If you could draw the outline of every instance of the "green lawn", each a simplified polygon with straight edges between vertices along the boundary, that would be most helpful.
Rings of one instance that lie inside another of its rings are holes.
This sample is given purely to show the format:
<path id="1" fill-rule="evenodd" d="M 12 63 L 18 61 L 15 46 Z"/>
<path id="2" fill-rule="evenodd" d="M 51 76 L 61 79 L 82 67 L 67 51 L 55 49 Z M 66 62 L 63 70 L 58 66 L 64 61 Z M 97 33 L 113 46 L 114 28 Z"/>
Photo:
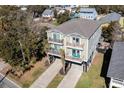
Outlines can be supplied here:
<path id="1" fill-rule="evenodd" d="M 105 83 L 104 78 L 100 76 L 102 66 L 103 60 L 103 54 L 99 53 L 97 53 L 93 61 L 93 65 L 92 63 L 91 67 L 88 72 L 84 73 L 83 73 L 78 82 L 76 86 L 76 88 L 102 88 L 106 87 Z"/>
<path id="2" fill-rule="evenodd" d="M 59 24 L 58 25 L 57 20 L 54 20 L 52 23 L 53 25 L 58 26 Z"/>
<path id="3" fill-rule="evenodd" d="M 62 80 L 64 77 L 64 75 L 61 75 L 59 72 L 56 76 L 51 82 L 48 86 L 48 88 L 56 88 Z"/>

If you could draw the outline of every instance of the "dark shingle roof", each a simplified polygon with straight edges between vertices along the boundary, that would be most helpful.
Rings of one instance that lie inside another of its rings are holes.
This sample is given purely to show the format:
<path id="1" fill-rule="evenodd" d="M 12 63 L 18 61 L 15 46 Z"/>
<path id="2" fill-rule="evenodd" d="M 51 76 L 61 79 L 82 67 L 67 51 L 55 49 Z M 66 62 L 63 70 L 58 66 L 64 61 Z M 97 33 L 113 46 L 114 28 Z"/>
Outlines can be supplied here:
<path id="1" fill-rule="evenodd" d="M 124 42 L 115 42 L 113 48 L 113 50 L 110 62 L 108 71 L 107 76 L 108 77 L 112 77 L 118 79 L 124 80 Z"/>
<path id="2" fill-rule="evenodd" d="M 61 32 L 66 35 L 68 34 L 77 33 L 81 35 L 87 37 L 85 38 L 90 38 L 90 35 L 91 37 L 93 33 L 97 30 L 100 25 L 98 21 L 94 20 L 83 19 L 77 18 L 79 19 L 73 19 L 66 22 L 62 24 L 55 28 L 57 30 L 60 32 Z M 52 30 L 54 30 L 53 28 Z"/>

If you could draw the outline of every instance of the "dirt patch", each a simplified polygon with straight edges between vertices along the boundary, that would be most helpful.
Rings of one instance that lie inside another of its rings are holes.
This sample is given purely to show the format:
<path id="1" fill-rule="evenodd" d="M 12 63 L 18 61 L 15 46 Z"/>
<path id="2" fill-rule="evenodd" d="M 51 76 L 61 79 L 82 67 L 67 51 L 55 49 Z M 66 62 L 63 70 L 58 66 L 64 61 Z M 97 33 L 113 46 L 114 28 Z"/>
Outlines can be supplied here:
<path id="1" fill-rule="evenodd" d="M 102 56 L 104 55 L 100 53 L 96 53 L 96 54 L 93 60 L 93 64 L 98 64 L 99 60 L 101 57 Z"/>

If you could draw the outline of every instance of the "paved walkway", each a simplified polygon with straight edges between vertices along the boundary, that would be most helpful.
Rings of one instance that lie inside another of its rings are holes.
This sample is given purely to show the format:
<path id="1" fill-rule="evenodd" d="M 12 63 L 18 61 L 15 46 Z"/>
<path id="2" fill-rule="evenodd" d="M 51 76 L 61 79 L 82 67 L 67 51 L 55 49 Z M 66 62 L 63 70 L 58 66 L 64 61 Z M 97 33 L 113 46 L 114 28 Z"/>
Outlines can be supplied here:
<path id="1" fill-rule="evenodd" d="M 31 86 L 31 88 L 46 88 L 48 85 L 54 78 L 57 74 L 57 72 L 58 74 L 61 68 L 62 68 L 62 64 L 60 59 L 56 59 L 54 63 L 40 76 Z"/>
<path id="2" fill-rule="evenodd" d="M 69 71 L 62 81 L 60 83 L 58 86 L 58 88 L 74 88 L 76 84 L 80 78 L 80 77 L 82 74 L 83 70 L 82 66 L 74 65 L 72 65 L 71 69 Z"/>

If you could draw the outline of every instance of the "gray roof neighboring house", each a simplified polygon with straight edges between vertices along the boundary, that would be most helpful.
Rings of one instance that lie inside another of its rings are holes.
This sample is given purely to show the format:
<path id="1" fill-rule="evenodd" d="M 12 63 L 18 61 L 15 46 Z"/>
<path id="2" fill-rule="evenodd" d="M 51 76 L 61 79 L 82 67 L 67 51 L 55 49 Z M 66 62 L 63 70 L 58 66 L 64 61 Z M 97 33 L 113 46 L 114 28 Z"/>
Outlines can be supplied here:
<path id="1" fill-rule="evenodd" d="M 97 13 L 95 8 L 80 8 L 80 12 L 83 13 L 88 13 L 86 12 L 91 13 Z"/>
<path id="2" fill-rule="evenodd" d="M 107 74 L 107 77 L 111 77 L 109 78 L 113 77 L 112 78 L 124 80 L 124 42 L 115 42 L 113 48 L 112 54 L 109 66 Z"/>
<path id="3" fill-rule="evenodd" d="M 45 12 L 42 13 L 42 17 L 44 15 L 53 15 L 53 10 L 47 9 L 43 11 Z"/>
<path id="4" fill-rule="evenodd" d="M 101 24 L 113 22 L 111 21 L 119 21 L 121 16 L 121 15 L 115 12 L 113 13 L 107 14 L 107 15 L 99 19 L 99 20 Z"/>
<path id="5" fill-rule="evenodd" d="M 76 33 L 86 37 L 86 38 L 90 38 L 93 34 L 99 27 L 100 26 L 99 22 L 95 20 L 91 20 L 78 18 L 79 19 L 72 19 L 66 22 L 65 22 L 62 24 L 53 29 L 49 30 L 51 31 L 55 31 L 55 30 L 59 32 L 61 32 L 66 35 Z"/>

